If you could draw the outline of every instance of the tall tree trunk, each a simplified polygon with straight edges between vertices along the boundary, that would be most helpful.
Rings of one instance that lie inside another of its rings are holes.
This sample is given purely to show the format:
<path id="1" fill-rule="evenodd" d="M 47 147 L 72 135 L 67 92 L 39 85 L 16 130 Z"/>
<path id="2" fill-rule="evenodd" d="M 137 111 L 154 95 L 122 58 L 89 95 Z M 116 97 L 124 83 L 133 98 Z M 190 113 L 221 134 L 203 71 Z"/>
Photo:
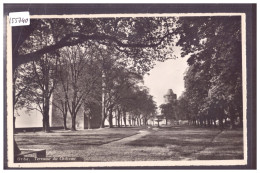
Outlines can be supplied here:
<path id="1" fill-rule="evenodd" d="M 72 131 L 76 131 L 76 116 L 75 103 L 76 102 L 72 101 L 72 108 L 70 112 L 71 114 L 71 121 L 72 119 L 71 129 Z"/>
<path id="2" fill-rule="evenodd" d="M 126 113 L 127 112 L 123 111 L 123 116 L 124 126 L 126 127 L 127 126 L 126 123 Z"/>
<path id="3" fill-rule="evenodd" d="M 121 113 L 119 109 L 117 111 L 118 114 L 117 119 L 117 124 L 119 128 L 120 126 L 120 120 L 121 114 L 120 116 Z"/>
<path id="4" fill-rule="evenodd" d="M 67 130 L 68 129 L 66 124 L 67 120 L 66 122 L 67 117 L 67 113 L 64 113 L 63 116 L 63 122 L 64 130 Z"/>
<path id="5" fill-rule="evenodd" d="M 84 120 L 88 121 L 87 122 L 87 129 L 91 129 L 91 116 L 90 118 L 91 115 L 89 114 L 91 113 L 86 111 L 86 107 L 84 105 Z M 85 127 L 85 121 L 84 123 L 84 129 Z"/>
<path id="6" fill-rule="evenodd" d="M 50 131 L 49 120 L 49 99 L 47 98 L 44 99 L 43 112 L 43 129 L 45 132 L 49 132 Z"/>
<path id="7" fill-rule="evenodd" d="M 102 115 L 100 128 L 104 128 L 105 127 L 105 123 L 106 117 L 105 119 L 106 116 L 103 117 Z"/>
<path id="8" fill-rule="evenodd" d="M 45 121 L 46 118 L 43 113 L 42 123 L 42 127 L 43 127 L 42 129 L 45 133 L 46 130 L 45 123 L 46 119 Z"/>
<path id="9" fill-rule="evenodd" d="M 121 115 L 120 117 L 120 123 L 122 127 L 123 125 L 123 120 Z"/>
<path id="10" fill-rule="evenodd" d="M 219 118 L 219 126 L 222 130 L 223 128 L 223 119 L 222 114 Z"/>
<path id="11" fill-rule="evenodd" d="M 65 100 L 64 107 L 63 118 L 63 122 L 64 130 L 65 130 L 69 129 L 67 127 L 67 120 L 66 122 L 67 118 L 67 114 L 68 110 L 67 103 Z"/>
<path id="12" fill-rule="evenodd" d="M 74 112 L 73 111 L 72 118 L 72 126 L 71 130 L 74 131 L 76 131 L 76 116 Z"/>
<path id="13" fill-rule="evenodd" d="M 113 128 L 113 119 L 112 108 L 110 108 L 109 113 L 109 127 L 112 128 Z"/>
<path id="14" fill-rule="evenodd" d="M 46 118 L 45 121 L 46 119 L 45 125 L 46 123 L 45 128 L 46 126 L 45 130 L 46 132 L 50 132 L 49 118 L 49 105 L 48 108 L 46 111 Z"/>
<path id="15" fill-rule="evenodd" d="M 106 85 L 105 82 L 105 78 L 106 78 L 104 70 L 102 72 L 102 108 L 101 119 L 101 123 L 100 128 L 104 128 L 104 124 L 105 120 L 106 116 L 105 118 L 105 89 Z"/>
<path id="16" fill-rule="evenodd" d="M 207 118 L 207 126 L 210 127 L 210 118 Z"/>

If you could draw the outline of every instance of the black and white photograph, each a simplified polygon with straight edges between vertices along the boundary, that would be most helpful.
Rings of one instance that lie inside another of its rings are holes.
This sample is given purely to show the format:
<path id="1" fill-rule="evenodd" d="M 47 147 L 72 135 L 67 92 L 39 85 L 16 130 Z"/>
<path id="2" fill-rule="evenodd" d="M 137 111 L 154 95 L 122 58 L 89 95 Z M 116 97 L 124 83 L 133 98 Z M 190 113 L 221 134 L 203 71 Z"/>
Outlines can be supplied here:
<path id="1" fill-rule="evenodd" d="M 25 17 L 26 12 L 7 15 L 5 20 L 6 34 L 6 112 L 5 119 L 7 168 L 17 168 L 116 167 L 196 166 L 245 166 L 254 151 L 248 149 L 248 136 L 252 137 L 248 130 L 251 126 L 253 114 L 248 113 L 248 97 L 247 66 L 248 57 L 247 48 L 247 16 L 244 12 L 196 13 L 127 13 L 91 14 L 35 15 L 31 14 Z"/>

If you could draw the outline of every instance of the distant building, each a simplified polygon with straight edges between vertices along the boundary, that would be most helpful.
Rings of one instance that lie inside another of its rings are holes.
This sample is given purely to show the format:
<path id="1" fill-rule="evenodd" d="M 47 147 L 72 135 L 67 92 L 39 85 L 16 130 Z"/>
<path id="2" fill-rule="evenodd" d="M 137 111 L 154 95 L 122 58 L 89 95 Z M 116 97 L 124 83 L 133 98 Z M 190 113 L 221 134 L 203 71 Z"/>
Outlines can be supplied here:
<path id="1" fill-rule="evenodd" d="M 166 105 L 168 103 L 172 103 L 176 101 L 177 100 L 177 96 L 178 95 L 174 94 L 172 89 L 169 89 L 165 95 L 164 94 L 164 98 Z"/>
<path id="2" fill-rule="evenodd" d="M 167 93 L 163 96 L 164 98 L 164 104 L 166 104 L 175 105 L 177 102 L 177 94 L 174 93 L 172 89 L 168 89 Z M 161 116 L 158 117 L 161 117 L 161 123 L 159 124 L 165 125 L 169 124 L 173 124 L 175 119 L 172 118 L 176 116 L 172 115 L 169 117 L 168 115 L 168 117 L 161 112 Z M 173 115 L 173 112 L 172 113 Z"/>

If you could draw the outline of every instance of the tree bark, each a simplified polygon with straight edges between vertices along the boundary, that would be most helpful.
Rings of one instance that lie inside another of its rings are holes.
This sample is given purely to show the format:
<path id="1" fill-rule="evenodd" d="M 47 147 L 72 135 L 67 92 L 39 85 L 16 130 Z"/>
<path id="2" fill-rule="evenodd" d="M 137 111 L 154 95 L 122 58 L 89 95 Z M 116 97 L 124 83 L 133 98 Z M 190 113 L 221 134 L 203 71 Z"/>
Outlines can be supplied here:
<path id="1" fill-rule="evenodd" d="M 104 128 L 105 127 L 104 123 L 105 125 L 105 120 L 106 120 L 104 115 L 104 117 L 102 116 L 100 128 Z"/>
<path id="2" fill-rule="evenodd" d="M 211 124 L 210 123 L 210 118 L 207 118 L 207 125 L 209 128 Z"/>
<path id="3" fill-rule="evenodd" d="M 72 119 L 72 128 L 71 129 L 72 131 L 76 131 L 76 117 L 74 113 L 73 112 Z"/>
<path id="4" fill-rule="evenodd" d="M 109 127 L 112 128 L 113 128 L 113 119 L 112 108 L 110 108 L 109 113 Z"/>
<path id="5" fill-rule="evenodd" d="M 106 88 L 105 80 L 105 76 L 106 78 L 105 73 L 106 72 L 102 71 L 102 111 L 101 115 L 102 113 L 101 118 L 101 123 L 100 128 L 104 128 L 105 116 L 105 86 Z"/>
<path id="6" fill-rule="evenodd" d="M 63 114 L 63 120 L 64 130 L 67 130 L 68 129 L 66 123 L 67 114 Z"/>
<path id="7" fill-rule="evenodd" d="M 120 125 L 123 126 L 123 122 L 122 115 L 120 115 Z"/>
<path id="8" fill-rule="evenodd" d="M 64 109 L 62 110 L 64 110 L 63 115 L 63 122 L 64 130 L 65 130 L 69 129 L 67 127 L 67 120 L 66 122 L 67 118 L 67 114 L 68 110 L 67 106 L 67 102 L 65 101 L 64 105 Z"/>
<path id="9" fill-rule="evenodd" d="M 125 128 L 127 126 L 126 123 L 126 114 L 124 110 L 123 115 L 123 119 Z"/>
<path id="10" fill-rule="evenodd" d="M 222 130 L 223 128 L 223 117 L 221 115 L 219 118 L 219 126 Z"/>
<path id="11" fill-rule="evenodd" d="M 121 115 L 120 114 L 120 110 L 117 111 L 118 114 L 117 119 L 117 124 L 119 128 L 120 126 L 120 119 Z"/>
<path id="12" fill-rule="evenodd" d="M 43 131 L 48 132 L 50 131 L 49 126 L 50 128 L 49 123 L 49 98 L 45 98 L 44 100 L 43 109 Z"/>

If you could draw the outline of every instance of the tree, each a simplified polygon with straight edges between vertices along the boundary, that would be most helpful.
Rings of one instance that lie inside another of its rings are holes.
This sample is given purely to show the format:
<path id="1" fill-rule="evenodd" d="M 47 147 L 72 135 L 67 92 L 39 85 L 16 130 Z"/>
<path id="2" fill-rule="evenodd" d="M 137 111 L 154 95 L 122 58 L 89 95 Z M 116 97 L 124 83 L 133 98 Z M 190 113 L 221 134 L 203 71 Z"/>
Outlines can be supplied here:
<path id="1" fill-rule="evenodd" d="M 112 127 L 112 112 L 114 108 L 118 111 L 119 111 L 118 116 L 120 116 L 121 108 L 121 103 L 130 98 L 132 93 L 128 91 L 130 91 L 131 90 L 142 81 L 142 76 L 136 73 L 123 68 L 124 67 L 116 66 L 108 73 L 107 72 L 106 91 L 106 109 L 110 111 L 109 114 L 109 119 L 110 127 Z"/>
<path id="2" fill-rule="evenodd" d="M 180 119 L 183 120 L 190 120 L 190 107 L 188 99 L 188 97 L 185 92 L 178 98 L 178 99 L 176 107 L 176 111 L 179 116 Z"/>
<path id="3" fill-rule="evenodd" d="M 199 114 L 204 110 L 203 105 L 208 104 L 210 108 L 207 112 L 214 115 L 207 115 L 213 119 L 218 118 L 221 125 L 222 124 L 224 115 L 224 109 L 229 109 L 224 106 L 227 104 L 233 115 L 231 116 L 233 120 L 236 113 L 242 121 L 242 69 L 241 38 L 241 17 L 235 16 L 231 16 L 227 17 L 204 17 L 196 18 L 192 17 L 184 18 L 180 18 L 180 27 L 176 30 L 180 33 L 177 45 L 182 46 L 182 56 L 190 55 L 190 57 L 187 62 L 190 66 L 185 78 L 186 90 L 192 112 L 193 112 L 193 120 L 202 118 Z M 213 109 L 219 113 L 214 114 L 212 110 Z M 210 96 L 208 101 L 207 96 Z M 237 105 L 235 109 L 234 105 Z"/>
<path id="4" fill-rule="evenodd" d="M 165 117 L 166 121 L 166 126 L 167 124 L 167 120 L 170 119 L 176 119 L 176 111 L 175 107 L 173 103 L 168 103 L 164 104 L 161 104 L 160 107 L 162 115 Z"/>
<path id="5" fill-rule="evenodd" d="M 25 67 L 29 65 L 25 64 L 27 65 L 22 65 L 14 71 L 13 76 L 13 103 L 14 121 L 13 119 L 14 124 L 13 127 L 15 132 L 15 124 L 16 116 L 19 116 L 18 110 L 23 108 L 26 101 L 26 96 L 28 93 L 30 88 L 31 82 L 31 76 L 28 76 L 27 69 L 27 67 Z M 16 111 L 16 115 L 15 113 Z"/>
<path id="6" fill-rule="evenodd" d="M 26 88 L 27 88 L 27 90 L 26 94 L 22 94 L 23 98 L 20 98 L 19 104 L 24 107 L 25 107 L 29 110 L 36 110 L 40 112 L 43 116 L 43 129 L 45 132 L 49 132 L 49 111 L 50 99 L 55 87 L 56 87 L 58 81 L 56 80 L 57 76 L 57 62 L 52 62 L 58 60 L 58 57 L 57 59 L 49 58 L 49 56 L 53 56 L 54 55 L 46 54 L 37 62 L 32 62 L 26 66 L 26 70 L 21 72 L 21 78 L 19 79 L 26 79 L 26 82 L 23 84 L 28 84 Z"/>
<path id="7" fill-rule="evenodd" d="M 29 83 L 24 80 L 24 84 L 31 87 L 30 88 L 25 96 L 23 104 L 29 109 L 35 109 L 39 111 L 43 114 L 43 130 L 47 132 L 49 131 L 49 112 L 50 98 L 57 83 L 57 64 L 59 57 L 57 51 L 50 51 L 45 54 L 40 54 L 36 61 L 33 59 L 26 64 L 22 67 L 27 69 L 21 71 L 22 75 L 26 77 Z M 24 40 L 21 34 L 21 38 L 16 42 L 15 47 L 13 47 L 14 55 L 19 54 L 23 55 L 28 53 L 38 51 L 36 50 L 41 49 L 54 43 L 56 41 L 53 37 L 53 31 L 49 30 L 46 31 L 46 26 L 43 20 L 41 27 L 42 26 L 41 30 L 34 30 L 33 36 L 29 36 L 33 33 L 31 29 L 35 27 L 35 22 L 32 22 L 32 26 L 27 28 L 29 30 L 23 32 L 29 37 L 34 39 L 30 42 Z M 12 70 L 15 71 L 18 69 L 20 70 L 23 69 L 16 66 L 17 61 L 13 65 L 14 69 Z"/>
<path id="8" fill-rule="evenodd" d="M 141 101 L 139 105 L 140 105 L 140 109 L 142 116 L 144 126 L 145 124 L 146 126 L 148 122 L 148 118 L 149 120 L 155 113 L 156 115 L 156 108 L 157 110 L 156 103 L 154 101 L 152 96 L 147 93 L 144 95 L 146 95 Z M 145 90 L 144 92 L 146 92 Z"/>
<path id="9" fill-rule="evenodd" d="M 93 67 L 91 67 L 93 61 L 92 61 L 94 57 L 92 57 L 89 49 L 82 45 L 78 45 L 72 47 L 61 49 L 61 55 L 64 60 L 62 64 L 63 69 L 68 71 L 67 76 L 60 76 L 61 81 L 63 90 L 69 111 L 71 116 L 72 124 L 71 130 L 76 130 L 76 117 L 79 110 L 93 88 L 96 81 L 98 77 L 95 75 L 91 75 L 92 72 L 94 72 Z"/>
<path id="10" fill-rule="evenodd" d="M 101 65 L 102 73 L 102 117 L 101 128 L 104 127 L 104 121 L 108 115 L 110 127 L 112 127 L 112 116 L 113 110 L 116 106 L 118 101 L 122 99 L 124 94 L 131 86 L 136 84 L 142 80 L 141 74 L 143 74 L 149 69 L 153 66 L 149 63 L 146 64 L 136 63 L 130 59 L 123 53 L 119 51 L 112 46 L 101 45 L 97 45 L 96 49 L 99 53 L 99 60 Z M 143 67 L 138 67 L 141 65 Z"/>
<path id="11" fill-rule="evenodd" d="M 143 120 L 143 125 L 147 125 L 147 122 L 150 118 L 156 111 L 156 105 L 154 101 L 153 102 L 153 97 L 150 95 L 149 94 L 148 89 L 143 87 L 138 86 L 134 86 L 132 89 L 128 90 L 128 94 L 129 96 L 124 98 L 120 103 L 124 111 L 129 112 L 131 116 L 129 117 L 130 125 L 141 125 Z"/>

